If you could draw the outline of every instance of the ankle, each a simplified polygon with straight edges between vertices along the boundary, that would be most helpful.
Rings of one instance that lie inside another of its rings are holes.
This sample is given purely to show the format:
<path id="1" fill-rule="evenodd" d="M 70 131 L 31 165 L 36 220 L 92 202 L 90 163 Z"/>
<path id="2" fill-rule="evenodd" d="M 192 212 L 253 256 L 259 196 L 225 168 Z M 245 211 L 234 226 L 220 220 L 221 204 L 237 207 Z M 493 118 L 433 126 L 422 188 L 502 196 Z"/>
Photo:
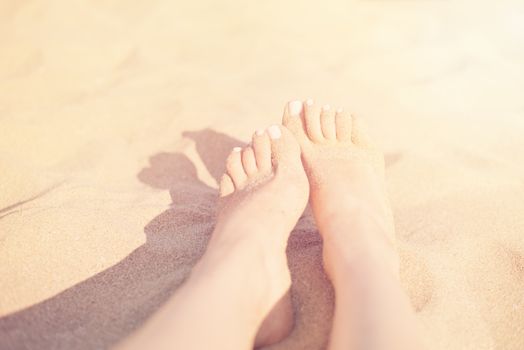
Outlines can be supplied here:
<path id="1" fill-rule="evenodd" d="M 313 201 L 313 210 L 318 221 L 331 221 L 337 217 L 346 219 L 354 217 L 359 217 L 359 219 L 378 219 L 384 221 L 391 219 L 391 210 L 383 187 L 375 183 L 371 186 L 358 183 L 344 183 L 346 184 L 334 185 L 326 184 L 311 190 Z"/>
<path id="2" fill-rule="evenodd" d="M 393 235 L 394 233 L 388 230 L 383 223 L 365 216 L 354 215 L 344 220 L 334 221 L 328 224 L 321 226 L 321 234 L 323 238 L 323 254 L 327 272 L 331 275 L 345 274 L 347 269 L 351 269 L 355 265 L 361 266 L 362 265 L 381 269 L 387 271 L 392 274 L 397 278 L 399 273 L 399 259 Z"/>
<path id="3" fill-rule="evenodd" d="M 394 250 L 385 248 L 368 242 L 353 243 L 349 246 L 341 247 L 328 242 L 324 244 L 323 251 L 323 258 L 326 271 L 332 281 L 336 285 L 339 283 L 345 283 L 349 279 L 361 278 L 367 281 L 373 281 L 388 276 L 397 281 L 399 280 L 399 260 L 398 256 Z"/>
<path id="4" fill-rule="evenodd" d="M 348 197 L 346 198 L 338 198 L 341 200 L 335 205 L 329 204 L 318 210 L 316 204 L 313 208 L 315 219 L 320 230 L 320 233 L 324 239 L 333 241 L 337 244 L 344 242 L 353 244 L 353 240 L 372 239 L 382 239 L 388 241 L 393 246 L 394 230 L 393 218 L 390 212 L 382 211 L 366 202 L 354 197 Z"/>

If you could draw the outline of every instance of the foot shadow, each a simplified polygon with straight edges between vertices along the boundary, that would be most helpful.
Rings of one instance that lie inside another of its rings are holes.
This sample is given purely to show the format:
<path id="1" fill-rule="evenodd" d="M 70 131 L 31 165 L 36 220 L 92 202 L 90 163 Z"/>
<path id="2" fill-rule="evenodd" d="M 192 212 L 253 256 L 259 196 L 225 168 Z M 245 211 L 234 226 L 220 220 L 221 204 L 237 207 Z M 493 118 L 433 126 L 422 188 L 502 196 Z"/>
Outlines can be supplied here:
<path id="1" fill-rule="evenodd" d="M 332 289 L 323 270 L 322 259 L 322 242 L 315 225 L 314 220 L 309 207 L 302 216 L 289 237 L 287 251 L 288 263 L 292 280 L 291 294 L 293 303 L 295 319 L 295 327 L 289 336 L 281 342 L 266 349 L 298 350 L 306 348 L 317 349 L 325 348 L 330 329 L 334 300 Z M 221 177 L 225 170 L 225 160 L 233 147 L 245 145 L 239 141 L 209 129 L 183 133 L 184 136 L 194 141 L 198 155 L 211 175 L 219 182 Z"/>
<path id="2" fill-rule="evenodd" d="M 211 174 L 218 184 L 225 171 L 225 160 L 234 147 L 240 147 L 246 144 L 225 134 L 209 129 L 205 129 L 197 131 L 191 131 L 183 132 L 183 136 L 194 141 L 197 152 L 202 161 L 209 172 Z"/>
<path id="3" fill-rule="evenodd" d="M 0 349 L 104 349 L 110 347 L 139 327 L 166 301 L 183 282 L 204 251 L 215 222 L 215 209 L 218 191 L 198 179 L 196 165 L 183 153 L 164 153 L 154 154 L 150 159 L 150 165 L 136 174 L 140 181 L 156 189 L 169 190 L 172 200 L 170 207 L 151 220 L 144 228 L 146 243 L 135 250 L 119 263 L 68 289 L 49 299 L 17 312 L 0 318 Z M 293 282 L 292 295 L 295 312 L 295 327 L 290 336 L 271 349 L 284 349 L 325 348 L 330 330 L 333 307 L 333 293 L 322 267 L 321 240 L 309 210 L 305 211 L 290 237 L 287 252 Z M 241 141 L 209 129 L 186 132 L 182 135 L 193 140 L 198 154 L 209 173 L 218 182 L 225 169 L 225 159 L 233 147 L 244 145 Z M 394 156 L 390 163 L 395 163 L 399 158 Z"/>
<path id="4" fill-rule="evenodd" d="M 0 318 L 0 349 L 107 349 L 127 336 L 142 324 L 165 302 L 184 281 L 193 266 L 203 253 L 214 225 L 217 190 L 207 185 L 198 178 L 196 167 L 188 157 L 181 153 L 157 153 L 150 158 L 150 165 L 139 172 L 137 176 L 140 181 L 156 189 L 169 190 L 172 200 L 170 207 L 151 220 L 144 228 L 146 242 L 117 264 L 66 290 L 51 298 L 22 310 Z M 215 147 L 196 145 L 205 150 L 206 158 L 212 165 L 210 172 L 217 176 L 221 170 L 231 146 L 242 145 L 240 141 L 211 130 L 204 130 L 196 133 L 189 133 L 204 144 L 208 140 L 214 141 Z"/>

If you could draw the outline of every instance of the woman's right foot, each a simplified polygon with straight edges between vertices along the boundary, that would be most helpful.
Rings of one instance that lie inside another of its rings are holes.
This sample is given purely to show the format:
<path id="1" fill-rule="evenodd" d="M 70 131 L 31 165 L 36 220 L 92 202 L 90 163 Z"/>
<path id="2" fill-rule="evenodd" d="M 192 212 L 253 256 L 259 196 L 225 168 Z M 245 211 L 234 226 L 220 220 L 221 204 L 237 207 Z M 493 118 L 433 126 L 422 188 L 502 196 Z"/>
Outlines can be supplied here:
<path id="1" fill-rule="evenodd" d="M 384 161 L 382 153 L 377 149 L 363 131 L 359 120 L 339 108 L 336 112 L 328 105 L 320 107 L 310 100 L 289 102 L 284 112 L 283 123 L 296 137 L 301 147 L 303 164 L 310 182 L 310 201 L 317 224 L 324 241 L 324 259 L 326 271 L 331 278 L 335 278 L 337 266 L 341 266 L 340 259 L 352 259 L 363 254 L 374 256 L 383 263 L 396 274 L 398 267 L 398 259 L 395 248 L 394 231 L 392 215 L 386 193 L 384 175 Z"/>
<path id="2" fill-rule="evenodd" d="M 392 350 L 423 349 L 417 331 L 418 326 L 408 299 L 402 289 L 398 276 L 398 257 L 395 247 L 393 219 L 385 188 L 383 155 L 372 144 L 362 129 L 359 121 L 340 109 L 334 113 L 328 105 L 321 109 L 310 100 L 303 103 L 299 101 L 290 102 L 285 111 L 283 123 L 296 137 L 301 147 L 303 164 L 310 183 L 310 201 L 318 228 L 323 240 L 324 267 L 333 284 L 335 295 L 335 307 L 329 349 L 333 350 L 354 348 L 361 349 L 385 349 Z"/>

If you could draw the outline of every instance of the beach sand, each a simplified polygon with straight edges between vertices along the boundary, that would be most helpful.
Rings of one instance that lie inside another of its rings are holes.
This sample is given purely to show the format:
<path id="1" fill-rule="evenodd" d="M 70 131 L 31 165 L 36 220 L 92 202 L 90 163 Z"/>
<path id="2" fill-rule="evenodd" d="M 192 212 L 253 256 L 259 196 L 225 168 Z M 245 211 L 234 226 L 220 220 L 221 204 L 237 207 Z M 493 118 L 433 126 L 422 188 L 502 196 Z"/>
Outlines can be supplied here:
<path id="1" fill-rule="evenodd" d="M 3 0 L 0 5 L 0 349 L 97 349 L 110 347 L 142 324 L 180 285 L 203 252 L 213 227 L 218 178 L 224 170 L 224 159 L 232 147 L 248 142 L 253 130 L 280 121 L 283 105 L 288 99 L 311 98 L 350 110 L 364 118 L 386 154 L 388 186 L 394 211 L 402 265 L 402 282 L 409 294 L 431 349 L 524 349 L 524 4 L 516 1 L 335 1 L 309 2 L 174 1 L 99 0 L 87 1 L 31 1 Z M 311 216 L 307 210 L 290 237 L 288 251 L 296 324 L 291 336 L 271 349 L 321 349 L 327 342 L 333 307 L 333 293 L 321 265 L 321 242 Z"/>

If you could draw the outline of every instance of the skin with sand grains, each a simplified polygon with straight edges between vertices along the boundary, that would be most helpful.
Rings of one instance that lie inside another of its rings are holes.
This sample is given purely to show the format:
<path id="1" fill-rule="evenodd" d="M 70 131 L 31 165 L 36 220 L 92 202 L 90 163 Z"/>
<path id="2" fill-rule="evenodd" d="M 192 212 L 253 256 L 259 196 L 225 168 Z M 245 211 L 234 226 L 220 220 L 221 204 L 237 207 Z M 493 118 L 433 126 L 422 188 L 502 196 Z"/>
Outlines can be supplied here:
<path id="1" fill-rule="evenodd" d="M 416 323 L 408 300 L 400 286 L 393 220 L 385 189 L 383 157 L 363 130 L 360 121 L 341 109 L 334 111 L 328 104 L 321 108 L 311 100 L 290 102 L 286 105 L 282 123 L 253 133 L 251 145 L 233 149 L 226 162 L 226 172 L 221 179 L 218 220 L 205 253 L 194 268 L 190 277 L 168 302 L 135 334 L 119 345 L 119 349 L 162 348 L 221 349 L 245 349 L 272 344 L 283 339 L 293 328 L 293 314 L 289 292 L 291 282 L 286 255 L 286 248 L 289 236 L 309 201 L 323 242 L 324 267 L 334 287 L 336 302 L 329 349 L 421 349 Z"/>

